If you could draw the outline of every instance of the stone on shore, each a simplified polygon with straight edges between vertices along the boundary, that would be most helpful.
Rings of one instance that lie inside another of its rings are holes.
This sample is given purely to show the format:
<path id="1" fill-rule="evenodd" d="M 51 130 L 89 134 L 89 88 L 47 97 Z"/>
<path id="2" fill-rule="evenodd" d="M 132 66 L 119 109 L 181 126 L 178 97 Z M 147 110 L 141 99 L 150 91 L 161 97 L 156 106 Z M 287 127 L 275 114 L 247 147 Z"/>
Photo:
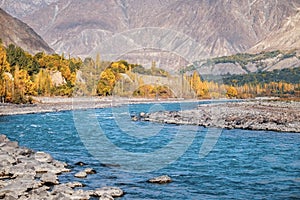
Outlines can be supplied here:
<path id="1" fill-rule="evenodd" d="M 65 184 L 67 185 L 66 186 L 73 188 L 79 187 L 83 187 L 84 185 L 82 183 L 78 182 L 70 182 Z"/>
<path id="2" fill-rule="evenodd" d="M 148 180 L 149 183 L 154 183 L 163 184 L 172 182 L 172 179 L 167 175 L 161 175 L 163 176 L 156 177 Z"/>
<path id="3" fill-rule="evenodd" d="M 49 172 L 44 174 L 43 174 L 40 179 L 41 180 L 43 184 L 50 185 L 55 185 L 59 184 L 57 175 L 53 173 Z"/>
<path id="4" fill-rule="evenodd" d="M 96 174 L 96 171 L 93 169 L 91 168 L 87 168 L 83 171 L 87 174 Z"/>
<path id="5" fill-rule="evenodd" d="M 99 188 L 95 190 L 93 195 L 98 197 L 102 197 L 104 195 L 109 195 L 113 197 L 120 197 L 124 195 L 123 189 L 122 191 L 120 188 L 116 187 L 101 187 L 103 188 Z"/>
<path id="6" fill-rule="evenodd" d="M 99 199 L 100 200 L 114 200 L 114 198 L 110 195 L 106 193 L 102 195 Z"/>
<path id="7" fill-rule="evenodd" d="M 74 176 L 77 178 L 86 178 L 87 177 L 87 173 L 84 171 L 83 171 L 76 173 Z"/>
<path id="8" fill-rule="evenodd" d="M 51 157 L 52 156 L 44 152 L 39 152 L 39 151 L 35 153 L 35 156 L 34 156 L 37 161 L 42 162 L 51 163 L 53 160 L 53 158 Z"/>

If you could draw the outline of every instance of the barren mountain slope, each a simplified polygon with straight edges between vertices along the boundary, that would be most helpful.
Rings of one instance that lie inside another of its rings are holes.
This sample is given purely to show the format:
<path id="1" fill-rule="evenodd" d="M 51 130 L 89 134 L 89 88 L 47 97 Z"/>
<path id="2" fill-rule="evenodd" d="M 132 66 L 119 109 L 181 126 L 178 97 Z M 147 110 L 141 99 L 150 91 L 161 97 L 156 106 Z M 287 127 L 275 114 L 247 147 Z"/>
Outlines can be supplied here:
<path id="1" fill-rule="evenodd" d="M 36 53 L 40 51 L 43 51 L 49 53 L 55 53 L 40 36 L 31 28 L 26 24 L 19 20 L 11 16 L 4 11 L 0 8 L 0 37 L 4 45 L 7 46 L 10 44 L 13 44 L 21 47 L 25 50 L 31 53 Z"/>
<path id="2" fill-rule="evenodd" d="M 298 11 L 294 16 L 291 16 L 285 20 L 283 26 L 279 29 L 272 32 L 264 39 L 261 41 L 256 45 L 249 50 L 252 52 L 263 51 L 268 51 L 280 49 L 281 50 L 289 50 L 296 49 L 300 50 L 300 7 Z"/>

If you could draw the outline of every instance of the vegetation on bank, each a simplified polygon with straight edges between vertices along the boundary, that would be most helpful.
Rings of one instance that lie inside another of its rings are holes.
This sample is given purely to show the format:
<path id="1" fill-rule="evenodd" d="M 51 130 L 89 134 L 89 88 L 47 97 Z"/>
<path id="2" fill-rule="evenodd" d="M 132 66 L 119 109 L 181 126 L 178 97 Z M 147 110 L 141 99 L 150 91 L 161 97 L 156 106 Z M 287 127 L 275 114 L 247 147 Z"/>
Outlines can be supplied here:
<path id="1" fill-rule="evenodd" d="M 70 96 L 72 95 L 76 80 L 76 72 L 82 64 L 81 60 L 78 58 L 71 58 L 67 59 L 62 55 L 55 54 L 49 55 L 41 52 L 34 55 L 29 54 L 22 49 L 11 44 L 6 48 L 0 43 L 0 96 L 1 102 L 25 103 L 31 100 L 28 96 L 35 96 L 40 95 L 45 96 L 49 96 L 53 95 L 58 96 Z M 54 81 L 52 77 L 56 74 L 62 75 L 62 80 Z"/>
<path id="2" fill-rule="evenodd" d="M 293 84 L 298 84 L 300 79 L 300 67 L 295 67 L 297 68 L 288 68 L 280 70 L 277 69 L 272 71 L 265 71 L 256 73 L 252 73 L 241 75 L 233 75 L 223 78 L 223 83 L 229 85 L 234 85 L 241 86 L 247 84 L 268 84 L 272 82 L 281 82 Z"/>
<path id="3" fill-rule="evenodd" d="M 209 81 L 202 77 L 194 70 L 191 72 L 184 72 L 180 75 L 172 76 L 164 70 L 157 68 L 154 61 L 150 69 L 146 69 L 142 66 L 137 64 L 131 64 L 123 60 L 112 62 L 101 60 L 100 55 L 97 55 L 95 61 L 91 58 L 87 58 L 83 61 L 79 58 L 67 58 L 63 55 L 54 54 L 50 55 L 41 52 L 34 55 L 25 52 L 22 48 L 10 45 L 6 48 L 0 43 L 0 102 L 23 103 L 32 102 L 32 96 L 60 96 L 87 95 L 110 96 L 110 95 L 142 97 L 147 98 L 170 98 L 177 97 L 207 99 L 214 98 L 246 98 L 262 96 L 277 96 L 287 98 L 300 96 L 300 67 L 288 69 L 269 71 L 261 71 L 244 75 L 239 75 L 227 76 L 222 80 Z M 249 62 L 255 62 L 263 59 L 277 57 L 292 57 L 296 55 L 292 52 L 283 54 L 280 50 L 271 52 L 265 52 L 258 54 L 239 54 L 231 56 L 210 59 L 213 63 L 226 62 L 237 62 L 242 65 L 246 65 Z"/>

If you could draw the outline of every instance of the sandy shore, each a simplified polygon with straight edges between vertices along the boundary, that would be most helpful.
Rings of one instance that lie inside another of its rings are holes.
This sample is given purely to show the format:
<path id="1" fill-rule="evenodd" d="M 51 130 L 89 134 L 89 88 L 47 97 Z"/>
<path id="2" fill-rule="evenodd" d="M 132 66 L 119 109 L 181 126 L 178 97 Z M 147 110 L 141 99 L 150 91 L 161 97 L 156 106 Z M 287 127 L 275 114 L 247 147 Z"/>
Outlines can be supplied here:
<path id="1" fill-rule="evenodd" d="M 300 102 L 267 101 L 251 101 L 247 102 L 239 102 L 231 103 L 211 104 L 201 105 L 196 109 L 176 112 L 172 111 L 168 111 L 151 113 L 143 113 L 139 116 L 135 117 L 134 120 L 141 120 L 162 123 L 185 125 L 195 125 L 207 127 L 214 127 L 232 129 L 262 130 L 266 130 L 284 132 L 295 132 L 300 133 Z"/>

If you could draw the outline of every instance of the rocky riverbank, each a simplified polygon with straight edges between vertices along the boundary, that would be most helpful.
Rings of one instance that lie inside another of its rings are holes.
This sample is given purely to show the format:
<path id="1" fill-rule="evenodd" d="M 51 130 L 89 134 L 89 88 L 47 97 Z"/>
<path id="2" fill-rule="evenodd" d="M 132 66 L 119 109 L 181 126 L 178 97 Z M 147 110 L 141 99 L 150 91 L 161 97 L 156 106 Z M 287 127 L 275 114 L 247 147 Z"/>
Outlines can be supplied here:
<path id="1" fill-rule="evenodd" d="M 124 193 L 120 188 L 114 187 L 108 187 L 98 188 L 94 190 L 88 190 L 78 189 L 78 187 L 83 187 L 83 185 L 79 182 L 60 183 L 59 179 L 59 175 L 63 173 L 67 173 L 71 171 L 68 167 L 67 164 L 53 159 L 50 155 L 44 152 L 35 152 L 27 148 L 19 146 L 17 142 L 13 142 L 7 139 L 6 135 L 0 135 L 0 199 L 13 200 L 26 200 L 47 199 L 56 200 L 63 199 L 70 200 L 89 199 L 93 197 L 103 200 L 111 200 L 115 197 L 121 197 Z M 91 169 L 86 169 L 86 174 L 93 172 Z"/>
<path id="2" fill-rule="evenodd" d="M 135 116 L 132 120 L 141 120 L 153 122 L 183 125 L 197 125 L 207 127 L 214 127 L 232 129 L 264 130 L 284 132 L 295 132 L 300 133 L 300 102 L 263 101 L 252 101 L 248 102 L 239 102 L 215 104 L 206 104 L 200 105 L 197 109 L 181 111 L 169 111 L 149 113 L 141 113 L 140 116 Z"/>
<path id="3" fill-rule="evenodd" d="M 0 103 L 0 116 L 6 115 L 29 114 L 51 112 L 55 112 L 72 110 L 91 109 L 99 108 L 112 107 L 128 104 L 146 103 L 157 102 L 161 103 L 166 102 L 174 102 L 183 101 L 180 99 L 174 99 L 160 100 L 154 99 L 132 98 L 110 97 L 76 97 L 72 98 L 58 97 L 34 97 L 35 103 L 33 104 L 18 104 Z"/>

